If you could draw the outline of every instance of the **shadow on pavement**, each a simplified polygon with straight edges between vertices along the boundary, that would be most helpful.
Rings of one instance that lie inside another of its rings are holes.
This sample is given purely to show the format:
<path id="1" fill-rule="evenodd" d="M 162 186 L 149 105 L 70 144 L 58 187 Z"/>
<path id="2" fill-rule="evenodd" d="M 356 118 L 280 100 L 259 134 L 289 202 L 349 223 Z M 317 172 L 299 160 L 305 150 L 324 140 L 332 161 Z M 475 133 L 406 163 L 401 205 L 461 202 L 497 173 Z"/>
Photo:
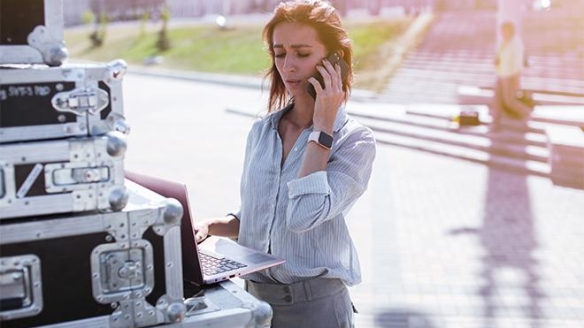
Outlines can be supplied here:
<path id="1" fill-rule="evenodd" d="M 527 176 L 490 169 L 486 183 L 486 188 L 483 219 L 482 226 L 474 228 L 464 227 L 452 230 L 450 234 L 475 234 L 484 250 L 484 255 L 480 258 L 482 267 L 478 273 L 482 285 L 476 292 L 483 301 L 483 328 L 497 328 L 499 323 L 511 318 L 519 319 L 530 322 L 529 328 L 544 328 L 541 324 L 544 314 L 539 304 L 545 297 L 539 286 L 540 278 L 538 274 L 538 260 L 533 256 L 538 247 L 534 218 L 531 207 Z"/>
<path id="2" fill-rule="evenodd" d="M 375 316 L 375 327 L 384 328 L 439 328 L 430 319 L 428 315 L 422 313 L 404 309 L 386 309 L 378 312 Z"/>

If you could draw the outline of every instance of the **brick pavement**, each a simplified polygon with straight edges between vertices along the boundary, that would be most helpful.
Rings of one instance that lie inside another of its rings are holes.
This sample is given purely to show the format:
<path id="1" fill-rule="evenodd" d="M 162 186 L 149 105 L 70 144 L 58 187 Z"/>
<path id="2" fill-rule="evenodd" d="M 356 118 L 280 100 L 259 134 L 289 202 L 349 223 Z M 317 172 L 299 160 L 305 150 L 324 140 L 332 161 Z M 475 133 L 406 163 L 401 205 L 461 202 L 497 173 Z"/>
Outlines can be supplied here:
<path id="1" fill-rule="evenodd" d="M 365 283 L 352 289 L 352 294 L 362 313 L 357 316 L 358 327 L 482 327 L 486 328 L 507 327 L 584 327 L 584 191 L 553 186 L 547 179 L 504 172 L 477 164 L 390 146 L 380 146 L 369 190 L 354 208 L 348 219 L 361 256 Z"/>
<path id="2" fill-rule="evenodd" d="M 350 289 L 360 313 L 356 318 L 358 327 L 425 328 L 524 328 L 584 327 L 584 191 L 554 186 L 545 178 L 513 174 L 479 164 L 380 144 L 369 189 L 351 211 L 348 220 L 361 258 L 363 283 Z M 222 215 L 238 204 L 237 190 L 245 139 L 252 118 L 225 110 L 229 108 L 247 109 L 250 114 L 258 114 L 264 101 L 255 89 L 245 89 L 177 80 L 128 75 L 124 81 L 124 98 L 128 120 L 132 125 L 126 162 L 130 169 L 187 181 L 196 218 Z M 149 89 L 148 98 L 142 95 Z"/>

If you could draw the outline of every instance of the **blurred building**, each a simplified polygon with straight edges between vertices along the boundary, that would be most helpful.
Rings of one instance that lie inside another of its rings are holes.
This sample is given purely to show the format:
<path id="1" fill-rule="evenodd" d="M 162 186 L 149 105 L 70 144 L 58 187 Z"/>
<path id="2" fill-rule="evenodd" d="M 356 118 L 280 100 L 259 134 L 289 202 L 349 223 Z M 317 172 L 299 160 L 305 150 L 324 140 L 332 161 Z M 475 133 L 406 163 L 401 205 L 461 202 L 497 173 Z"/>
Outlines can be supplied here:
<path id="1" fill-rule="evenodd" d="M 102 12 L 107 13 L 109 21 L 116 21 L 138 19 L 142 16 L 144 12 L 148 12 L 151 19 L 156 20 L 159 16 L 162 7 L 166 2 L 172 17 L 198 17 L 208 15 L 237 15 L 253 13 L 265 13 L 272 12 L 276 5 L 282 1 L 279 0 L 64 0 L 64 10 L 65 22 L 67 26 L 83 24 L 83 15 L 90 10 L 96 18 Z M 365 10 L 374 15 L 379 14 L 383 8 L 392 7 L 403 7 L 406 13 L 420 11 L 420 8 L 432 8 L 438 0 L 329 0 L 339 11 L 343 15 L 347 15 L 349 10 Z M 480 0 L 448 0 L 447 2 L 457 2 L 458 7 L 462 3 L 468 3 Z M 485 2 L 494 0 L 481 0 Z"/>
<path id="2" fill-rule="evenodd" d="M 171 17 L 198 17 L 208 15 L 237 15 L 253 13 L 265 13 L 272 12 L 274 8 L 282 0 L 64 0 L 64 8 L 65 22 L 67 26 L 82 24 L 84 12 L 90 11 L 98 18 L 101 11 L 106 12 L 110 21 L 139 19 L 147 11 L 151 19 L 155 20 L 159 18 L 162 6 L 166 3 L 170 11 Z M 373 15 L 379 15 L 384 8 L 393 8 L 400 7 L 407 14 L 416 14 L 423 11 L 495 10 L 497 10 L 498 0 L 329 0 L 339 11 L 342 15 L 346 15 L 351 10 L 363 10 Z M 582 10 L 584 0 L 519 0 L 524 10 L 553 10 L 557 8 L 573 7 Z"/>

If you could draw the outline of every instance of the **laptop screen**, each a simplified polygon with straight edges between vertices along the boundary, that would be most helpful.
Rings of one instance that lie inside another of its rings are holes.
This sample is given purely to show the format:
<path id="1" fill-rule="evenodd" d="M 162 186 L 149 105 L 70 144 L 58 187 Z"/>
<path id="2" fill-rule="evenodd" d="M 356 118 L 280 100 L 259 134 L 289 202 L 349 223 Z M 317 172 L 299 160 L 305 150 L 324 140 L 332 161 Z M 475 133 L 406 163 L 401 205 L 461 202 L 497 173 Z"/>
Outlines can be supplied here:
<path id="1" fill-rule="evenodd" d="M 183 217 L 181 221 L 181 241 L 182 257 L 183 279 L 190 283 L 201 284 L 203 280 L 195 238 L 190 209 L 187 188 L 183 183 L 176 182 L 156 177 L 128 171 L 125 171 L 125 177 L 129 180 L 146 188 L 162 196 L 169 198 L 173 198 L 179 201 L 183 208 Z"/>

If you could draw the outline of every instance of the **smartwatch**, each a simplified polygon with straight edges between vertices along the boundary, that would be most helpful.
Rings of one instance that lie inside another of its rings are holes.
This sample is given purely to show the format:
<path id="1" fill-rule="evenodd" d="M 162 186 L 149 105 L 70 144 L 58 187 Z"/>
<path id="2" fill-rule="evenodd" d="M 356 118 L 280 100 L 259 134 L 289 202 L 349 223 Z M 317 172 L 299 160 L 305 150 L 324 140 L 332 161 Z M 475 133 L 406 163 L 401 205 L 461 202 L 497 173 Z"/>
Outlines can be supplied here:
<path id="1" fill-rule="evenodd" d="M 314 131 L 310 133 L 308 138 L 308 142 L 314 141 L 315 142 L 322 147 L 329 150 L 332 148 L 333 141 L 333 137 L 330 135 L 322 131 Z"/>

